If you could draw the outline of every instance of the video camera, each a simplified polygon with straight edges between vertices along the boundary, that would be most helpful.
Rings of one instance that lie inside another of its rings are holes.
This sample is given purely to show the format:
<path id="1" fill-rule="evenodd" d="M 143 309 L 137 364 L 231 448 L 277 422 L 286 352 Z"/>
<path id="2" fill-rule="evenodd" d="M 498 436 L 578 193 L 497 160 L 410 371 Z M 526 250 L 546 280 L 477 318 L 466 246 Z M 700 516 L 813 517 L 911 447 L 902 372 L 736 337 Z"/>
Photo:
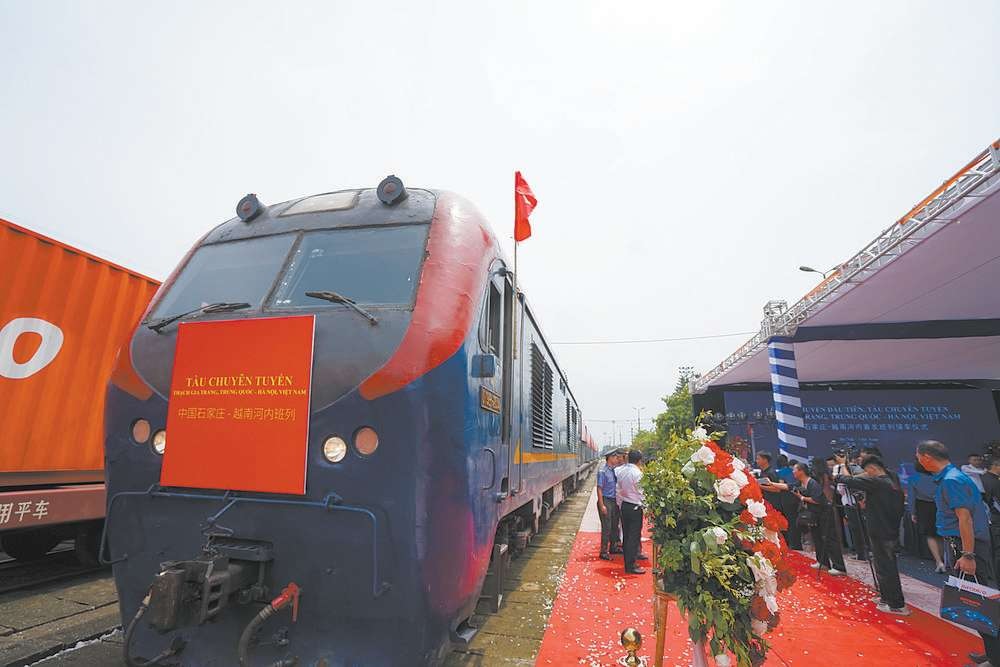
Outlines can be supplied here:
<path id="1" fill-rule="evenodd" d="M 845 456 L 848 463 L 852 461 L 860 454 L 860 448 L 854 445 L 840 443 L 838 440 L 831 440 L 830 446 L 835 456 Z"/>

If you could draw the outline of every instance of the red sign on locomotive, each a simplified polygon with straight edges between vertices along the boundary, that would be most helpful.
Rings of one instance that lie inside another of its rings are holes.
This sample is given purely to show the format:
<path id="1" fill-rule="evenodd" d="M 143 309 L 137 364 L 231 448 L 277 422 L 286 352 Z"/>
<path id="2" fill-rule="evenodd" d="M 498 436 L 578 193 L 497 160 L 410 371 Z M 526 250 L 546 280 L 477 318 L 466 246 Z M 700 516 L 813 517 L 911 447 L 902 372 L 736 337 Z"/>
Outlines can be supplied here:
<path id="1" fill-rule="evenodd" d="M 305 494 L 310 394 L 313 351 L 314 320 L 313 316 L 186 323 L 180 324 L 168 407 L 167 432 L 170 438 L 164 456 L 160 483 L 171 486 L 297 494 Z"/>

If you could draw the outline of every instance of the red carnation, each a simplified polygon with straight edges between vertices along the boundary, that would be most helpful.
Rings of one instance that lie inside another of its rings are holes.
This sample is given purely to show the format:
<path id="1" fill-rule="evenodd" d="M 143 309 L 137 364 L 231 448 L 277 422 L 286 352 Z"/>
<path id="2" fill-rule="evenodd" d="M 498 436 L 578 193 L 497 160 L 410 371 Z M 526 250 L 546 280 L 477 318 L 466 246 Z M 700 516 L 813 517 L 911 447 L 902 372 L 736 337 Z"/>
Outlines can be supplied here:
<path id="1" fill-rule="evenodd" d="M 779 533 L 788 529 L 788 523 L 785 517 L 768 505 L 768 512 L 763 521 L 763 525 L 769 530 Z"/>
<path id="2" fill-rule="evenodd" d="M 727 461 L 717 456 L 716 460 L 713 463 L 706 466 L 707 470 L 717 477 L 719 479 L 723 479 L 728 477 L 735 471 L 731 461 Z"/>
<path id="3" fill-rule="evenodd" d="M 757 481 L 752 477 L 748 477 L 748 482 L 740 491 L 739 499 L 745 503 L 749 500 L 754 500 L 759 502 L 763 500 L 763 493 Z"/>
<path id="4" fill-rule="evenodd" d="M 790 567 L 785 566 L 783 567 L 779 567 L 776 574 L 776 578 L 779 591 L 784 590 L 792 586 L 796 579 L 796 576 L 794 572 Z"/>
<path id="5" fill-rule="evenodd" d="M 764 621 L 768 621 L 772 615 L 764 599 L 759 595 L 755 595 L 752 601 L 750 609 L 752 617 L 758 620 Z"/>
<path id="6" fill-rule="evenodd" d="M 761 554 L 775 565 L 781 558 L 781 553 L 779 547 L 769 540 L 764 540 L 754 544 L 754 551 Z"/>

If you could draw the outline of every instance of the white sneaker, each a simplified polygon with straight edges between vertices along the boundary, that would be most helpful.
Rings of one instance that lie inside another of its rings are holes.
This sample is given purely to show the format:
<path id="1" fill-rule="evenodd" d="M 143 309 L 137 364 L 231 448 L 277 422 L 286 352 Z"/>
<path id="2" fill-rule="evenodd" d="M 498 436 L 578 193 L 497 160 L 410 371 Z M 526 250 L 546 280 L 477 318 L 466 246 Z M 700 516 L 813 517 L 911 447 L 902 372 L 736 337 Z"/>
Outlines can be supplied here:
<path id="1" fill-rule="evenodd" d="M 810 568 L 813 569 L 818 569 L 821 567 L 820 563 L 816 562 L 810 565 Z"/>
<path id="2" fill-rule="evenodd" d="M 831 568 L 828 570 L 828 574 L 832 576 L 842 576 L 846 573 L 842 571 L 835 568 Z"/>

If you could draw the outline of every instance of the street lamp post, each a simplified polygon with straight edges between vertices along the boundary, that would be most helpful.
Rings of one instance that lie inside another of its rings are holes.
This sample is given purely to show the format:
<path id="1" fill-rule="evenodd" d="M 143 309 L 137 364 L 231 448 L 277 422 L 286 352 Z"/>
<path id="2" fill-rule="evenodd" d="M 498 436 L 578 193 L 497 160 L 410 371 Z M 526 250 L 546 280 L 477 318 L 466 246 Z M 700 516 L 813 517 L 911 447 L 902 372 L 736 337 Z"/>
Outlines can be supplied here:
<path id="1" fill-rule="evenodd" d="M 800 271 L 807 272 L 817 273 L 823 276 L 824 280 L 828 275 L 833 270 L 825 272 L 818 270 L 808 266 L 800 266 L 799 269 Z"/>

